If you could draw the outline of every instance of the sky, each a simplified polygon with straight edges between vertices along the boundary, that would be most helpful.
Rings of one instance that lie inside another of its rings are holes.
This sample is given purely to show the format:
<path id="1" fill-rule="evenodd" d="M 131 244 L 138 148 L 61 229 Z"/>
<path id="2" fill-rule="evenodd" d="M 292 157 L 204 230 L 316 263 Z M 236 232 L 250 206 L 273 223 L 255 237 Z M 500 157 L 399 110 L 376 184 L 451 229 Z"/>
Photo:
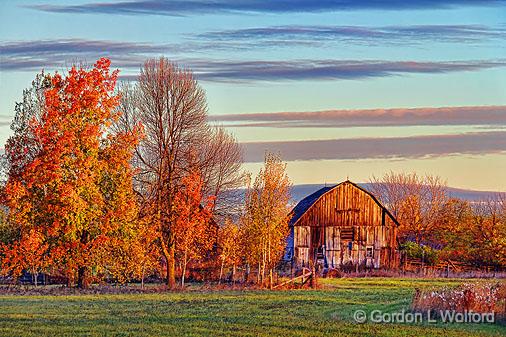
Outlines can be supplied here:
<path id="1" fill-rule="evenodd" d="M 450 186 L 478 190 L 506 191 L 506 0 L 388 0 L 384 1 L 328 0 L 259 0 L 113 1 L 109 0 L 61 1 L 0 1 L 0 144 L 4 144 L 11 133 L 9 128 L 14 112 L 14 106 L 39 71 L 64 71 L 75 62 L 93 64 L 100 56 L 110 57 L 113 67 L 120 69 L 121 80 L 134 80 L 144 59 L 163 56 L 194 71 L 207 96 L 210 122 L 225 126 L 244 146 L 245 169 L 255 173 L 261 166 L 265 150 L 279 152 L 287 164 L 288 174 L 294 184 L 318 184 L 339 182 L 347 178 L 357 182 L 366 182 L 387 172 L 414 172 L 441 176 Z"/>

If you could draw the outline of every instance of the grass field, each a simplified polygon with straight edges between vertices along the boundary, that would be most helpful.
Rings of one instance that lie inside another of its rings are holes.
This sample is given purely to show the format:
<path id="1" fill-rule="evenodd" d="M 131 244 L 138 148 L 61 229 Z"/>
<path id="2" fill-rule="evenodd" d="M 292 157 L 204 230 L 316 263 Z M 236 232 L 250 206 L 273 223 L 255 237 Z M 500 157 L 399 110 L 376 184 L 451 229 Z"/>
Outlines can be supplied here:
<path id="1" fill-rule="evenodd" d="M 354 323 L 353 312 L 358 309 L 368 312 L 376 309 L 393 312 L 408 308 L 415 288 L 435 287 L 460 284 L 462 280 L 365 278 L 361 279 L 321 279 L 321 290 L 252 291 L 193 291 L 174 293 L 150 294 L 45 296 L 0 296 L 0 336 L 39 336 L 43 335 L 132 336 L 223 336 L 227 335 L 268 336 L 417 336 L 506 336 L 506 326 L 495 324 L 448 324 L 438 323 L 406 324 Z"/>

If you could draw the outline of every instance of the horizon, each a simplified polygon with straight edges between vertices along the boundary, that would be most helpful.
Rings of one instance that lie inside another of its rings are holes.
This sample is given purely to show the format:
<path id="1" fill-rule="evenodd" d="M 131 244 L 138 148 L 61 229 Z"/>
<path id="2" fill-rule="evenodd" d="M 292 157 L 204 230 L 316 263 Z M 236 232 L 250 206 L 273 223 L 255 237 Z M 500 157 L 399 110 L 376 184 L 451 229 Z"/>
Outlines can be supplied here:
<path id="1" fill-rule="evenodd" d="M 244 169 L 256 173 L 261 167 L 265 150 L 279 153 L 287 163 L 288 174 L 295 185 L 323 184 L 327 181 L 351 180 L 365 182 L 391 171 L 440 176 L 452 188 L 475 191 L 506 192 L 506 52 L 506 0 L 481 1 L 452 0 L 442 4 L 437 1 L 324 1 L 216 1 L 197 0 L 189 2 L 165 1 L 60 1 L 55 6 L 46 0 L 28 2 L 1 2 L 0 7 L 0 148 L 11 134 L 9 127 L 14 115 L 14 104 L 21 100 L 23 91 L 41 70 L 63 72 L 73 63 L 93 64 L 101 55 L 112 59 L 111 67 L 120 69 L 120 80 L 134 79 L 144 59 L 163 56 L 193 70 L 207 96 L 210 122 L 224 126 L 235 135 L 245 150 Z"/>

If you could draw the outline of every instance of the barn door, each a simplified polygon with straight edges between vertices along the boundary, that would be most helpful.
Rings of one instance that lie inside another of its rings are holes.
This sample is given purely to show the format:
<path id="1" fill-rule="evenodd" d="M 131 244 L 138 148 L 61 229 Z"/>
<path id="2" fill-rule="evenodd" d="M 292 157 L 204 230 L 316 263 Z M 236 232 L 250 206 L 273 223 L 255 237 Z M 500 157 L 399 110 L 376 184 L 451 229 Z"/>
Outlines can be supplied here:
<path id="1" fill-rule="evenodd" d="M 311 227 L 311 248 L 312 258 L 315 262 L 319 259 L 323 258 L 324 250 L 323 252 L 324 238 L 324 228 L 319 226 L 314 226 L 316 227 Z"/>
<path id="2" fill-rule="evenodd" d="M 341 250 L 341 264 L 344 265 L 352 264 L 353 263 L 352 258 L 352 254 L 353 242 L 351 241 L 342 241 Z"/>

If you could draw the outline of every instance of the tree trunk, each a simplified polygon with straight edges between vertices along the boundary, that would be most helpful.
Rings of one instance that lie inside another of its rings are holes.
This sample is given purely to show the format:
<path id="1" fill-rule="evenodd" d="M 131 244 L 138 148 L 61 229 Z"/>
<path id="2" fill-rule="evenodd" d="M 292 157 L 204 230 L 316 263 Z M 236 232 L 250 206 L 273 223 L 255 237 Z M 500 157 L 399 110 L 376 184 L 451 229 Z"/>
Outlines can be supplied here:
<path id="1" fill-rule="evenodd" d="M 259 259 L 258 265 L 257 280 L 257 284 L 260 284 L 261 278 L 261 262 Z"/>
<path id="2" fill-rule="evenodd" d="M 32 268 L 32 276 L 33 282 L 36 288 L 37 284 L 37 277 L 38 275 L 35 269 L 36 268 Z"/>
<path id="3" fill-rule="evenodd" d="M 221 284 L 222 277 L 223 271 L 225 260 L 225 258 L 222 258 L 221 268 L 220 269 L 219 280 L 218 284 Z"/>
<path id="4" fill-rule="evenodd" d="M 167 263 L 167 286 L 171 289 L 175 288 L 176 284 L 175 271 L 175 248 L 172 244 L 169 248 L 169 259 Z"/>
<path id="5" fill-rule="evenodd" d="M 83 289 L 88 287 L 88 283 L 87 276 L 88 270 L 87 266 L 82 265 L 78 267 L 78 274 L 77 287 Z M 89 241 L 89 235 L 87 231 L 84 231 L 81 235 L 80 242 L 84 245 L 86 245 Z"/>
<path id="6" fill-rule="evenodd" d="M 243 274 L 243 283 L 248 283 L 249 279 L 250 271 L 250 267 L 249 263 L 247 263 L 245 268 L 245 272 Z"/>
<path id="7" fill-rule="evenodd" d="M 142 267 L 141 282 L 141 289 L 144 289 L 144 283 L 145 273 L 145 269 L 146 261 L 144 261 Z"/>
<path id="8" fill-rule="evenodd" d="M 269 287 L 272 291 L 273 283 L 273 271 L 271 257 L 271 238 L 269 234 L 268 247 L 268 252 L 267 250 L 268 256 L 269 274 Z"/>
<path id="9" fill-rule="evenodd" d="M 77 287 L 81 289 L 84 289 L 88 287 L 87 278 L 87 267 L 83 266 L 80 266 L 78 269 L 78 274 Z"/>
<path id="10" fill-rule="evenodd" d="M 183 261 L 181 271 L 182 269 L 181 282 L 181 287 L 183 287 L 184 289 L 185 281 L 185 277 L 188 260 L 187 262 L 187 252 L 185 249 L 184 259 Z"/>
<path id="11" fill-rule="evenodd" d="M 266 251 L 265 242 L 263 245 L 262 261 L 262 265 L 261 270 L 262 268 L 261 277 L 261 282 L 262 286 L 264 286 L 265 278 L 266 259 Z"/>
<path id="12" fill-rule="evenodd" d="M 176 285 L 175 274 L 175 248 L 173 244 L 169 246 L 168 247 L 162 238 L 161 240 L 161 246 L 163 254 L 166 260 L 166 284 L 169 289 L 174 289 Z"/>
<path id="13" fill-rule="evenodd" d="M 236 271 L 236 267 L 235 263 L 234 263 L 232 271 L 232 282 L 235 286 L 235 279 Z"/>

